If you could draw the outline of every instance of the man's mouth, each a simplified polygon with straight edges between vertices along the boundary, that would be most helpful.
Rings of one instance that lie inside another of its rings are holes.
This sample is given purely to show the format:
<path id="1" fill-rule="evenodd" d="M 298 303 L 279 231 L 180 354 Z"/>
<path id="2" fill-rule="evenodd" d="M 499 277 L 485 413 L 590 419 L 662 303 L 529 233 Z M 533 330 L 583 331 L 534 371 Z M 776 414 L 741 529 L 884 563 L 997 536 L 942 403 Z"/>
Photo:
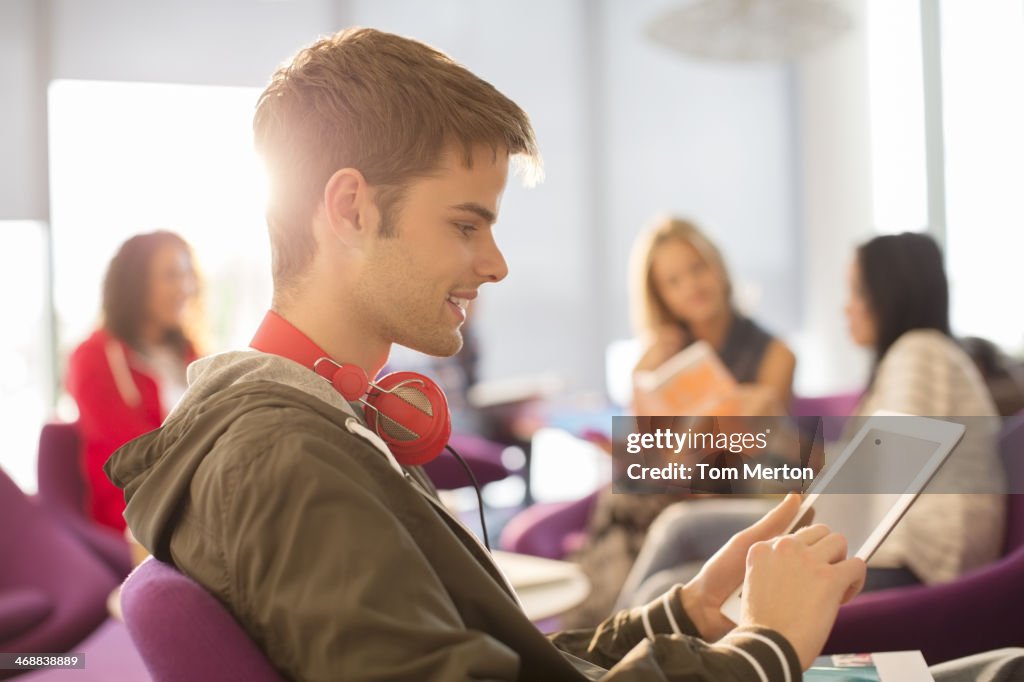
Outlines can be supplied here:
<path id="1" fill-rule="evenodd" d="M 452 295 L 448 295 L 446 300 L 451 303 L 459 307 L 461 310 L 466 311 L 469 303 L 469 299 L 464 298 L 460 298 Z"/>

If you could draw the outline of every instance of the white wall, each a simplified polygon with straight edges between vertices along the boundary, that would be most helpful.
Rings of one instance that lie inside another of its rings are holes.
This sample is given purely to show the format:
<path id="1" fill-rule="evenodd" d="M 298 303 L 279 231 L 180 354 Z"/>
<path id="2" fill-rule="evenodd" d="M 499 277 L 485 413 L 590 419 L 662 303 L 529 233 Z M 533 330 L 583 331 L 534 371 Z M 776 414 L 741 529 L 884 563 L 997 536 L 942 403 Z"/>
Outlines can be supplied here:
<path id="1" fill-rule="evenodd" d="M 791 71 L 786 65 L 714 63 L 685 58 L 645 37 L 645 26 L 677 0 L 637 0 L 630 2 L 601 2 L 602 90 L 598 103 L 605 121 L 599 216 L 608 241 L 603 266 L 607 284 L 604 298 L 605 331 L 620 337 L 629 334 L 626 282 L 627 258 L 633 239 L 656 213 L 669 212 L 694 219 L 723 250 L 738 290 L 753 293 L 751 313 L 777 334 L 794 332 L 800 321 L 798 228 L 795 201 L 795 133 L 792 128 L 793 105 Z"/>
<path id="2" fill-rule="evenodd" d="M 52 78 L 90 79 L 232 85 L 264 85 L 276 66 L 319 35 L 332 32 L 340 3 L 329 0 L 291 0 L 284 2 L 241 0 L 184 0 L 139 2 L 134 0 L 44 0 L 50 7 Z"/>
<path id="3" fill-rule="evenodd" d="M 0 220 L 46 219 L 47 211 L 46 175 L 45 81 L 38 76 L 45 68 L 43 51 L 40 47 L 40 8 L 30 0 L 1 0 L 0 5 L 0 114 Z"/>
<path id="4" fill-rule="evenodd" d="M 803 331 L 796 341 L 798 361 L 797 391 L 811 395 L 863 387 L 868 371 L 867 355 L 850 342 L 842 309 L 847 297 L 847 272 L 856 246 L 872 236 L 872 214 L 868 79 L 863 0 L 846 0 L 845 5 L 856 18 L 856 27 L 840 41 L 803 60 L 798 67 L 797 92 L 800 201 L 802 264 Z"/>

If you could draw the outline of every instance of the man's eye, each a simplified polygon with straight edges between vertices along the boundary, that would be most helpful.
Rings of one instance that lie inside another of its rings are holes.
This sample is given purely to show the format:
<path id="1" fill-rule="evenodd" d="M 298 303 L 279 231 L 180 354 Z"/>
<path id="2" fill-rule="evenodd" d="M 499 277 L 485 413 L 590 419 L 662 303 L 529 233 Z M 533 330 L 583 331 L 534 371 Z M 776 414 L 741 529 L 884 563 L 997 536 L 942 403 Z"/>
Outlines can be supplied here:
<path id="1" fill-rule="evenodd" d="M 465 223 L 455 222 L 454 224 L 457 228 L 461 232 L 466 235 L 476 230 L 476 226 L 469 223 Z"/>

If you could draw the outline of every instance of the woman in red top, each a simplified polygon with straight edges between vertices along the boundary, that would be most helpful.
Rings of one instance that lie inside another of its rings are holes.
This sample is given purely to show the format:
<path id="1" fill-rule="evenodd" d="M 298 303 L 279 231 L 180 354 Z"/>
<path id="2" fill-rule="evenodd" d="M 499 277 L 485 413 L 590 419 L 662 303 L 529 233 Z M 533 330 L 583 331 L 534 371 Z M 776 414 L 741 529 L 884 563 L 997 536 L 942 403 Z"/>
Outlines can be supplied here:
<path id="1" fill-rule="evenodd" d="M 103 286 L 102 326 L 74 351 L 68 363 L 67 388 L 79 407 L 79 431 L 83 442 L 82 462 L 89 488 L 88 514 L 98 523 L 123 531 L 124 494 L 105 477 L 102 467 L 109 455 L 126 442 L 158 427 L 186 388 L 186 367 L 196 356 L 193 331 L 199 311 L 199 289 L 190 246 L 178 235 L 164 230 L 132 237 L 122 245 L 108 267 Z"/>

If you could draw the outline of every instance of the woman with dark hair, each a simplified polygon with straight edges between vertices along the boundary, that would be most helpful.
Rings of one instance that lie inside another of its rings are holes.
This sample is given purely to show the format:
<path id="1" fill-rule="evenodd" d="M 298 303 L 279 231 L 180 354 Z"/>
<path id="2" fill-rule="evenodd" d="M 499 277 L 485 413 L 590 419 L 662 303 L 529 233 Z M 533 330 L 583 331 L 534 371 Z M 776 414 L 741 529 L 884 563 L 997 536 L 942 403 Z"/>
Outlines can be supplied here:
<path id="1" fill-rule="evenodd" d="M 860 246 L 849 274 L 851 296 L 846 309 L 851 335 L 858 345 L 873 348 L 876 367 L 896 341 L 908 332 L 916 330 L 934 330 L 947 339 L 951 336 L 948 311 L 949 297 L 942 255 L 935 241 L 923 234 L 904 233 L 877 237 Z"/>
<path id="2" fill-rule="evenodd" d="M 101 468 L 109 456 L 123 443 L 158 427 L 186 389 L 186 366 L 197 357 L 194 331 L 199 313 L 199 289 L 190 246 L 173 232 L 159 231 L 132 237 L 122 245 L 108 267 L 103 286 L 102 325 L 72 353 L 68 365 L 66 384 L 79 409 L 78 427 L 83 444 L 82 463 L 89 489 L 88 513 L 98 523 L 121 531 L 126 527 L 122 515 L 125 506 L 122 492 L 110 483 Z"/>
<path id="3" fill-rule="evenodd" d="M 856 412 L 862 418 L 880 410 L 935 417 L 990 417 L 969 420 L 962 441 L 872 559 L 871 568 L 888 570 L 884 584 L 945 582 L 997 558 L 1002 548 L 1005 518 L 1005 498 L 1001 494 L 1006 485 L 997 443 L 998 415 L 987 388 L 975 365 L 951 336 L 949 321 L 949 295 L 942 254 L 935 241 L 925 234 L 907 233 L 875 237 L 858 248 L 850 273 L 850 296 L 846 309 L 850 334 L 856 344 L 873 350 L 874 360 L 867 391 Z"/>

